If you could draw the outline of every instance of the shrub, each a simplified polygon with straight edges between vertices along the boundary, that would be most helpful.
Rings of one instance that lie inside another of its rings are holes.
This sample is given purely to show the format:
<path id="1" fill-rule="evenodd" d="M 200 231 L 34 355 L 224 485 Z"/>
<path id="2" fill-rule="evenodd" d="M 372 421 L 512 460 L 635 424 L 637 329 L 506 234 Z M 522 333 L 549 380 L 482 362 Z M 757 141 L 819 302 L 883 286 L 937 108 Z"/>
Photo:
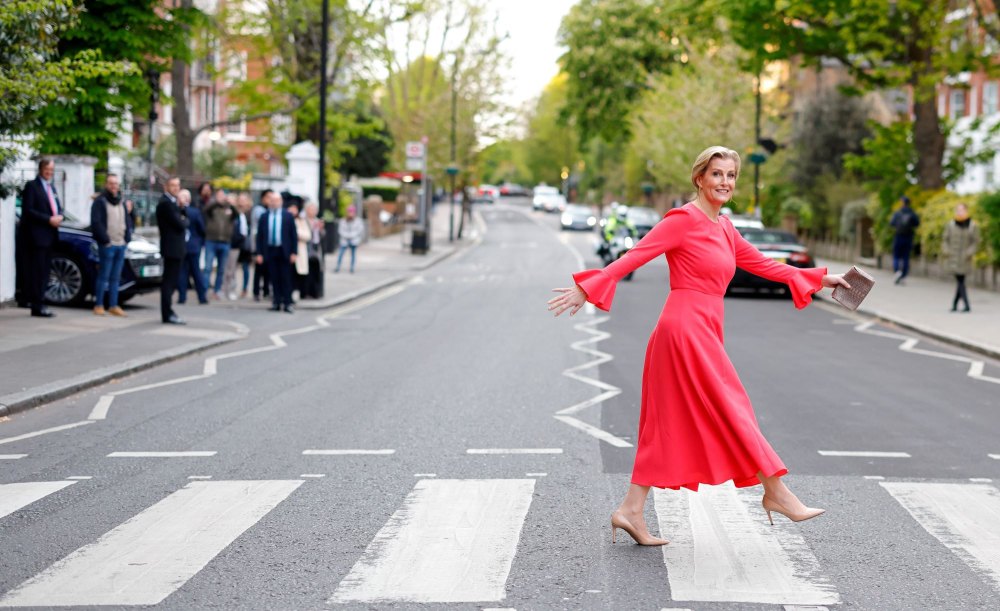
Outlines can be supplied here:
<path id="1" fill-rule="evenodd" d="M 981 236 L 988 255 L 989 261 L 994 265 L 1000 265 L 1000 193 L 984 194 L 978 202 L 978 206 L 982 220 L 981 229 Z"/>
<path id="2" fill-rule="evenodd" d="M 400 192 L 400 188 L 388 187 L 373 187 L 366 186 L 362 187 L 363 197 L 366 198 L 371 195 L 376 195 L 381 196 L 384 202 L 394 202 Z"/>
<path id="3" fill-rule="evenodd" d="M 844 204 L 841 212 L 840 221 L 840 237 L 852 240 L 856 239 L 857 222 L 869 216 L 867 210 L 869 203 L 868 199 L 857 199 Z"/>
<path id="4" fill-rule="evenodd" d="M 793 196 L 785 199 L 781 205 L 781 212 L 782 216 L 795 216 L 798 220 L 798 226 L 802 229 L 811 229 L 813 222 L 813 209 L 811 204 L 807 201 L 799 197 Z"/>
<path id="5" fill-rule="evenodd" d="M 941 254 L 941 241 L 945 226 L 953 219 L 955 206 L 962 202 L 968 206 L 971 216 L 982 229 L 984 222 L 982 211 L 976 201 L 976 197 L 971 195 L 961 196 L 945 190 L 931 192 L 931 196 L 925 199 L 918 213 L 920 217 L 920 225 L 917 232 L 924 256 L 935 257 Z M 979 266 L 986 262 L 985 249 L 981 241 L 979 250 L 974 258 L 974 263 Z"/>

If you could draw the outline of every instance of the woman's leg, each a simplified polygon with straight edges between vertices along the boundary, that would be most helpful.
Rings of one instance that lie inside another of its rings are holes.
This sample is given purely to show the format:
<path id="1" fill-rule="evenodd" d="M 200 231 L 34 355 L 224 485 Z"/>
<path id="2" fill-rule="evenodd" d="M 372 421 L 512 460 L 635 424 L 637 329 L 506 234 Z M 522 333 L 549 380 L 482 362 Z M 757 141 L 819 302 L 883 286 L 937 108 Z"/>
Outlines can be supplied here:
<path id="1" fill-rule="evenodd" d="M 350 267 L 350 273 L 354 273 L 355 269 L 356 251 L 357 246 L 352 244 L 350 247 L 351 254 Z"/>
<path id="2" fill-rule="evenodd" d="M 612 526 L 627 529 L 626 524 L 633 529 L 634 533 L 630 532 L 637 543 L 648 545 L 662 545 L 667 541 L 650 535 L 644 517 L 644 510 L 650 487 L 630 483 L 627 493 L 618 509 L 612 515 Z M 625 525 L 620 522 L 621 518 L 625 519 Z"/>
<path id="3" fill-rule="evenodd" d="M 970 308 L 965 281 L 966 275 L 956 275 L 958 287 L 957 288 L 956 305 L 959 298 L 964 304 L 964 310 L 968 311 Z"/>
<path id="4" fill-rule="evenodd" d="M 764 488 L 764 496 L 778 503 L 787 509 L 794 513 L 801 513 L 809 510 L 784 483 L 779 476 L 765 477 L 760 471 L 757 475 Z"/>
<path id="5" fill-rule="evenodd" d="M 340 246 L 337 261 L 337 263 L 335 268 L 335 272 L 339 272 L 340 270 L 344 254 L 348 247 L 346 243 L 345 243 Z"/>
<path id="6" fill-rule="evenodd" d="M 962 288 L 964 277 L 963 275 L 955 274 L 956 284 L 956 288 L 955 293 L 953 298 L 952 311 L 957 311 L 959 302 L 961 298 Z"/>

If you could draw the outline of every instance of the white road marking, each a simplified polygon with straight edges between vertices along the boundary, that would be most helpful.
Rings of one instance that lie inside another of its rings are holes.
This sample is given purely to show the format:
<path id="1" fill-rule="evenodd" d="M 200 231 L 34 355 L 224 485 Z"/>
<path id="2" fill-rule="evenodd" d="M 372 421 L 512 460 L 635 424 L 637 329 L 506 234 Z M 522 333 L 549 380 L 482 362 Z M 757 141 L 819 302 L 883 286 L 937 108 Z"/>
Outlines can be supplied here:
<path id="1" fill-rule="evenodd" d="M 431 478 L 436 478 L 438 474 L 434 473 L 417 473 L 413 475 L 418 478 L 422 477 Z"/>
<path id="2" fill-rule="evenodd" d="M 70 481 L 48 481 L 46 482 L 31 482 L 0 484 L 0 519 L 19 509 L 67 487 L 76 482 Z"/>
<path id="3" fill-rule="evenodd" d="M 108 393 L 100 397 L 88 417 L 89 421 L 105 420 L 116 397 L 120 396 L 204 379 L 217 375 L 219 361 L 244 356 L 281 349 L 287 347 L 284 337 L 317 331 L 330 326 L 328 321 L 381 301 L 395 295 L 404 290 L 406 286 L 393 286 L 378 292 L 370 296 L 340 307 L 315 319 L 316 324 L 291 330 L 269 334 L 270 345 L 236 351 L 208 357 L 204 361 L 202 373 L 177 378 Z"/>
<path id="4" fill-rule="evenodd" d="M 992 459 L 999 460 L 1000 460 L 1000 454 L 988 454 L 988 457 Z"/>
<path id="5" fill-rule="evenodd" d="M 504 455 L 513 454 L 517 455 L 534 454 L 563 454 L 562 448 L 481 448 L 479 449 L 467 449 L 467 454 L 474 455 Z"/>
<path id="6" fill-rule="evenodd" d="M 853 327 L 856 332 L 898 340 L 902 342 L 898 348 L 903 351 L 931 357 L 960 362 L 969 363 L 969 368 L 966 374 L 969 378 L 985 382 L 1000 384 L 1000 378 L 984 375 L 985 362 L 978 359 L 920 348 L 916 348 L 920 339 L 905 335 L 871 328 L 876 325 L 876 320 L 870 320 Z"/>
<path id="7" fill-rule="evenodd" d="M 534 479 L 464 480 L 419 480 L 404 502 L 377 534 L 328 602 L 332 603 L 379 602 L 395 601 L 429 603 L 449 603 L 499 601 L 504 599 L 506 581 L 516 552 L 519 536 L 532 499 Z"/>
<path id="8" fill-rule="evenodd" d="M 829 451 L 819 450 L 818 453 L 823 456 L 838 457 L 860 457 L 883 458 L 911 458 L 911 455 L 905 452 L 868 451 Z"/>
<path id="9" fill-rule="evenodd" d="M 70 429 L 85 425 L 92 424 L 91 420 L 86 420 L 45 429 L 8 438 L 0 439 L 0 445 L 11 443 L 18 441 L 35 437 L 46 434 Z"/>
<path id="10" fill-rule="evenodd" d="M 214 477 L 212 476 L 198 475 L 191 475 L 193 476 L 188 476 L 188 478 L 186 479 L 193 480 L 210 480 Z"/>
<path id="11" fill-rule="evenodd" d="M 884 476 L 868 475 L 863 477 L 865 478 L 863 479 L 870 480 L 884 480 L 885 478 Z"/>
<path id="12" fill-rule="evenodd" d="M 992 582 L 995 587 L 1000 588 L 1000 490 L 990 485 L 972 484 L 939 483 L 884 482 L 880 484 L 904 507 L 923 528 L 950 549 L 972 569 Z"/>
<path id="13" fill-rule="evenodd" d="M 107 455 L 107 457 L 114 458 L 158 458 L 209 457 L 217 455 L 217 451 L 122 451 L 120 452 L 113 452 Z"/>
<path id="14" fill-rule="evenodd" d="M 109 532 L 95 542 L 80 548 L 5 595 L 0 601 L 0 606 L 156 605 L 182 586 L 220 552 L 291 494 L 303 482 L 299 480 L 280 481 L 228 481 L 192 482 Z"/>
<path id="15" fill-rule="evenodd" d="M 70 476 L 64 479 L 67 479 L 65 480 L 84 481 L 93 479 L 93 476 Z"/>
<path id="16" fill-rule="evenodd" d="M 829 608 L 825 606 L 815 605 L 784 605 L 783 607 L 784 611 L 829 611 Z"/>
<path id="17" fill-rule="evenodd" d="M 0 460 L 16 460 L 24 458 L 28 456 L 28 454 L 0 454 Z"/>
<path id="18" fill-rule="evenodd" d="M 303 455 L 330 455 L 334 456 L 349 455 L 391 455 L 395 453 L 396 449 L 307 449 L 302 452 Z"/>
<path id="19" fill-rule="evenodd" d="M 759 603 L 772 604 L 839 604 L 839 595 L 828 579 L 821 575 L 818 561 L 796 528 L 786 524 L 770 527 L 760 506 L 759 492 L 745 490 L 739 491 L 730 485 L 700 487 L 699 492 L 656 490 L 654 500 L 660 533 L 671 542 L 662 548 L 673 600 Z"/>
<path id="20" fill-rule="evenodd" d="M 298 477 L 303 478 L 312 478 L 316 479 L 325 477 L 327 475 L 325 474 L 302 474 Z"/>
<path id="21" fill-rule="evenodd" d="M 524 474 L 528 477 L 543 477 L 547 476 L 547 473 L 541 472 L 531 472 Z"/>
<path id="22" fill-rule="evenodd" d="M 969 478 L 970 483 L 971 482 L 980 483 L 991 483 L 993 480 L 990 478 Z"/>
<path id="23" fill-rule="evenodd" d="M 575 329 L 589 333 L 592 337 L 572 343 L 571 348 L 594 357 L 593 360 L 565 370 L 562 375 L 602 390 L 600 394 L 560 410 L 553 417 L 615 447 L 632 447 L 632 443 L 577 418 L 575 414 L 601 403 L 620 394 L 621 388 L 578 373 L 585 369 L 590 369 L 613 360 L 613 356 L 588 345 L 597 343 L 611 337 L 609 333 L 598 330 L 594 327 L 610 319 L 605 316 L 595 318 L 589 321 L 575 325 Z"/>

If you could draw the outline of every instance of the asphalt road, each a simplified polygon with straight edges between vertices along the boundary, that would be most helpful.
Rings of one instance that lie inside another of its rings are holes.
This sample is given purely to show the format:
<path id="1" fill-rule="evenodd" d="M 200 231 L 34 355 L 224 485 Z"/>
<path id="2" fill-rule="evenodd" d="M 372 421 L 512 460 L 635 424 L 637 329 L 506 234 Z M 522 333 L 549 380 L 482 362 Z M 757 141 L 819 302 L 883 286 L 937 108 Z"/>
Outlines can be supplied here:
<path id="1" fill-rule="evenodd" d="M 997 384 L 968 377 L 967 353 L 921 340 L 927 354 L 900 351 L 892 332 L 822 304 L 798 313 L 784 297 L 727 298 L 727 345 L 766 435 L 792 471 L 786 481 L 808 504 L 827 508 L 827 515 L 799 525 L 780 520 L 771 528 L 759 504 L 759 489 L 705 488 L 697 495 L 667 491 L 650 500 L 646 520 L 673 543 L 662 550 L 610 542 L 609 516 L 628 484 L 638 411 L 644 345 L 667 294 L 668 269 L 657 260 L 618 289 L 614 311 L 553 320 L 544 305 L 551 287 L 565 285 L 581 257 L 590 268 L 592 234 L 559 232 L 556 216 L 531 212 L 525 201 L 482 207 L 488 230 L 482 243 L 426 271 L 413 281 L 341 309 L 284 316 L 252 311 L 232 313 L 254 331 L 248 339 L 77 395 L 0 423 L 0 541 L 0 606 L 157 606 L 170 609 L 456 608 L 573 609 L 781 609 L 785 605 L 821 605 L 831 609 L 994 609 L 1000 606 L 1000 397 Z M 566 412 L 602 391 L 564 374 L 568 369 L 622 392 L 602 403 Z M 819 452 L 889 452 L 895 457 L 823 455 Z M 985 361 L 982 375 L 1000 377 L 999 364 Z M 192 453 L 196 455 L 133 456 L 122 452 Z M 21 439 L 17 437 L 69 424 L 73 427 Z M 612 359 L 586 368 L 601 353 Z"/>

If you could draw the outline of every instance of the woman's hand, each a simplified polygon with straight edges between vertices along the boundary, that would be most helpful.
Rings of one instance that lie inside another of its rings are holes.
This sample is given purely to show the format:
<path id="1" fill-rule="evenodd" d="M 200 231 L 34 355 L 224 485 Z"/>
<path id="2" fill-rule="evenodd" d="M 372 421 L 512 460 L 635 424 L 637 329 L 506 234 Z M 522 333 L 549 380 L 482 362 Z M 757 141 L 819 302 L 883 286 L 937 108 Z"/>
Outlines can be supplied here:
<path id="1" fill-rule="evenodd" d="M 842 274 L 832 275 L 834 274 L 827 274 L 822 279 L 822 283 L 823 287 L 834 288 L 837 286 L 842 286 L 846 289 L 850 289 L 851 287 L 849 283 L 845 281 Z"/>
<path id="2" fill-rule="evenodd" d="M 549 311 L 554 311 L 556 317 L 569 309 L 571 317 L 581 309 L 586 302 L 586 294 L 578 285 L 570 288 L 559 288 L 553 289 L 553 292 L 561 293 L 548 301 Z"/>

